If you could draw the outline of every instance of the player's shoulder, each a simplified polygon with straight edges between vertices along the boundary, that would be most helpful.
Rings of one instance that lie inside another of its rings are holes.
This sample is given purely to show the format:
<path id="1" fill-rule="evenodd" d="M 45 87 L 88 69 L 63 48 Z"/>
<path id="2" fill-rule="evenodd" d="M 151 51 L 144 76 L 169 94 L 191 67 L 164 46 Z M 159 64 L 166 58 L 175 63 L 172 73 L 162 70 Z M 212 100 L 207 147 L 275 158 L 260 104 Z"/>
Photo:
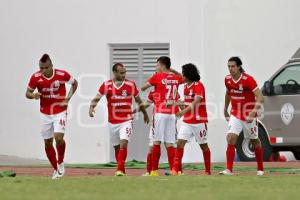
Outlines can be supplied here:
<path id="1" fill-rule="evenodd" d="M 126 85 L 133 86 L 137 84 L 132 80 L 126 79 L 125 79 L 125 80 L 124 84 Z"/>
<path id="2" fill-rule="evenodd" d="M 103 83 L 103 85 L 108 86 L 112 85 L 113 83 L 112 79 L 108 79 L 110 80 L 105 80 Z"/>
<path id="3" fill-rule="evenodd" d="M 60 69 L 54 69 L 55 75 L 62 76 L 66 76 L 64 75 L 69 73 L 65 70 L 61 69 Z"/>
<path id="4" fill-rule="evenodd" d="M 232 76 L 229 74 L 225 76 L 225 80 L 228 80 L 232 79 Z"/>
<path id="5" fill-rule="evenodd" d="M 32 77 L 36 78 L 40 78 L 42 75 L 43 74 L 39 71 L 38 71 L 34 73 L 33 72 Z"/>
<path id="6" fill-rule="evenodd" d="M 255 78 L 247 73 L 243 73 L 242 80 L 246 80 L 253 79 Z"/>

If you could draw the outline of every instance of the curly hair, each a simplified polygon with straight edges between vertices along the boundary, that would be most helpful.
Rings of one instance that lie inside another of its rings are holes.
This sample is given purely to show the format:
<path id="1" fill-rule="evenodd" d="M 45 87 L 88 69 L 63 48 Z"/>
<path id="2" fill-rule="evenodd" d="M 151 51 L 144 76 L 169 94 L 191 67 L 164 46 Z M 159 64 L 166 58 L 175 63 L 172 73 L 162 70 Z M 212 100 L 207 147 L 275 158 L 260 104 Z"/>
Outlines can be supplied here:
<path id="1" fill-rule="evenodd" d="M 182 66 L 182 72 L 183 76 L 184 76 L 189 80 L 193 82 L 199 81 L 200 79 L 200 75 L 199 71 L 196 66 L 197 65 L 191 64 L 193 63 L 189 63 Z"/>

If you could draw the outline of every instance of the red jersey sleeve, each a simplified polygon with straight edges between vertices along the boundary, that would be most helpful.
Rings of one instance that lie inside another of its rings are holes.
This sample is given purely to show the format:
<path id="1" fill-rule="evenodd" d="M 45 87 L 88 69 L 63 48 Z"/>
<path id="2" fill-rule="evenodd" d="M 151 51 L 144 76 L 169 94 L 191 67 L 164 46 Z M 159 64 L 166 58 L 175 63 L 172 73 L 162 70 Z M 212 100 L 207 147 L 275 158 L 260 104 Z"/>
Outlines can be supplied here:
<path id="1" fill-rule="evenodd" d="M 33 90 L 36 89 L 37 85 L 35 84 L 37 84 L 37 80 L 34 74 L 33 74 L 30 79 L 28 84 L 28 88 L 33 89 Z"/>
<path id="2" fill-rule="evenodd" d="M 99 89 L 98 92 L 100 95 L 106 95 L 107 93 L 107 88 L 105 84 L 105 82 L 103 83 L 102 84 Z"/>
<path id="3" fill-rule="evenodd" d="M 247 87 L 252 91 L 253 91 L 258 87 L 257 83 L 254 78 L 250 76 L 249 78 L 248 76 L 247 83 Z"/>
<path id="4" fill-rule="evenodd" d="M 157 76 L 157 74 L 155 74 L 151 77 L 150 78 L 148 81 L 149 84 L 153 86 L 157 85 L 157 79 L 158 81 Z"/>
<path id="5" fill-rule="evenodd" d="M 199 83 L 197 83 L 196 85 L 195 83 L 194 90 L 195 90 L 195 94 L 196 96 L 200 96 L 202 99 L 205 95 L 205 90 L 203 84 Z"/>
<path id="6" fill-rule="evenodd" d="M 72 84 L 74 80 L 70 74 L 66 71 L 64 71 L 64 76 L 63 74 L 62 79 L 65 83 L 66 82 L 70 84 Z"/>

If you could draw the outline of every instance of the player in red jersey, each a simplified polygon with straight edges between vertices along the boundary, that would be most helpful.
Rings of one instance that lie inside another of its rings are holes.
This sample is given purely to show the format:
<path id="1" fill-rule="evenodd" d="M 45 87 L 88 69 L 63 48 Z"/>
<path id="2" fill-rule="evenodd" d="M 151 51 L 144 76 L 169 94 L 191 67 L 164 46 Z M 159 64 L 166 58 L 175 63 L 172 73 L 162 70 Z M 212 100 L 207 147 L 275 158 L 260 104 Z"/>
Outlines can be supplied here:
<path id="1" fill-rule="evenodd" d="M 258 130 L 257 113 L 264 100 L 263 95 L 256 82 L 254 78 L 245 72 L 242 67 L 242 60 L 238 57 L 231 57 L 228 61 L 228 67 L 230 74 L 225 77 L 225 85 L 227 90 L 225 96 L 225 100 L 224 115 L 226 119 L 229 123 L 227 135 L 227 140 L 228 144 L 226 153 L 227 159 L 227 169 L 219 173 L 222 175 L 232 175 L 233 169 L 233 163 L 235 155 L 235 145 L 237 141 L 239 135 L 243 130 L 244 137 L 249 138 L 255 151 L 256 158 L 257 162 L 257 175 L 259 176 L 264 175 L 263 160 L 263 153 L 262 146 L 260 140 L 258 136 Z M 231 102 L 231 111 L 230 116 L 228 112 L 228 107 Z"/>
<path id="2" fill-rule="evenodd" d="M 211 172 L 211 153 L 207 143 L 207 121 L 208 123 L 207 116 L 206 105 L 205 90 L 204 86 L 200 80 L 200 75 L 197 67 L 193 64 L 190 63 L 182 66 L 182 70 L 183 78 L 185 82 L 184 89 L 184 102 L 178 102 L 177 105 L 184 106 L 182 110 L 176 114 L 177 118 L 181 118 L 183 115 L 183 121 L 181 125 L 180 130 L 177 137 L 177 147 L 175 155 L 174 163 L 174 167 L 171 173 L 173 175 L 182 175 L 182 159 L 184 151 L 184 147 L 187 141 L 190 141 L 194 137 L 202 150 L 204 159 L 205 169 L 205 173 L 210 176 Z"/>
<path id="3" fill-rule="evenodd" d="M 155 111 L 153 108 L 152 123 L 149 133 L 149 148 L 147 156 L 146 165 L 146 173 L 143 174 L 143 176 L 150 176 L 150 174 L 152 170 L 152 153 L 153 147 L 154 129 L 155 131 L 154 124 L 155 115 Z M 139 112 L 140 110 L 140 106 L 142 106 L 146 109 L 158 99 L 159 95 L 156 95 L 155 91 L 153 90 L 151 90 L 148 95 L 148 96 L 147 100 L 140 105 L 138 108 L 133 111 L 133 113 Z M 167 151 L 169 146 L 166 143 L 165 142 L 165 147 Z M 179 107 L 177 105 L 176 107 L 176 111 L 174 112 L 178 112 L 179 111 Z M 169 165 L 171 165 L 173 161 L 169 160 Z M 179 95 L 178 98 L 179 100 Z M 171 168 L 170 169 L 171 171 Z"/>
<path id="4" fill-rule="evenodd" d="M 63 176 L 65 172 L 64 163 L 64 157 L 66 145 L 64 140 L 65 128 L 67 120 L 67 107 L 70 100 L 77 88 L 78 83 L 69 73 L 63 70 L 53 68 L 53 64 L 48 54 L 44 54 L 39 61 L 39 66 L 40 70 L 32 75 L 29 82 L 26 93 L 26 97 L 29 99 L 40 99 L 40 108 L 42 124 L 42 129 L 41 133 L 44 140 L 46 154 L 53 168 L 54 168 L 53 179 L 59 178 Z M 71 88 L 67 96 L 66 95 L 65 83 L 71 84 Z M 53 136 L 56 142 L 57 158 L 56 156 L 56 152 L 53 146 Z M 34 92 L 36 88 L 38 92 Z"/>
<path id="5" fill-rule="evenodd" d="M 154 86 L 155 92 L 158 96 L 158 98 L 155 102 L 154 111 L 155 111 L 154 128 L 154 142 L 152 154 L 152 169 L 151 176 L 158 176 L 158 168 L 161 151 L 160 146 L 161 142 L 165 142 L 168 147 L 167 149 L 168 159 L 170 164 L 170 168 L 173 169 L 173 163 L 175 152 L 174 145 L 176 141 L 176 132 L 177 134 L 176 123 L 177 123 L 175 115 L 177 106 L 172 106 L 168 107 L 167 105 L 175 102 L 178 98 L 178 89 L 179 85 L 183 83 L 182 76 L 176 74 L 171 71 L 171 62 L 169 57 L 163 56 L 157 59 L 157 67 L 159 72 L 155 74 L 143 85 L 142 90 L 143 91 L 150 87 Z"/>
<path id="6" fill-rule="evenodd" d="M 133 122 L 132 101 L 133 97 L 139 106 L 142 102 L 139 96 L 139 92 L 134 82 L 125 78 L 126 76 L 126 69 L 124 65 L 120 63 L 113 64 L 112 70 L 114 75 L 113 79 L 104 82 L 99 88 L 98 93 L 95 97 L 91 102 L 89 112 L 90 117 L 93 117 L 95 112 L 95 108 L 102 96 L 106 96 L 107 100 L 108 114 L 108 119 L 111 132 L 112 145 L 114 146 L 115 152 L 115 156 L 117 163 L 117 170 L 115 173 L 116 176 L 122 176 L 126 175 L 125 167 L 125 163 L 127 155 L 127 149 L 129 138 L 133 131 Z M 142 106 L 141 109 L 144 115 L 144 122 L 147 123 L 149 122 L 148 114 Z"/>

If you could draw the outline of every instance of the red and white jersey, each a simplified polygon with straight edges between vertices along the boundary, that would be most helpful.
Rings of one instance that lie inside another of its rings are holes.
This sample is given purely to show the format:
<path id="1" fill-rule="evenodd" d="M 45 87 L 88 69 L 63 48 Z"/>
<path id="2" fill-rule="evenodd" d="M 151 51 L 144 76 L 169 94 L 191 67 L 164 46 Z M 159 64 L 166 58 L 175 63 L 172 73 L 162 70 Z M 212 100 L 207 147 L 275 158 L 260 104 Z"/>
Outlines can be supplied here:
<path id="1" fill-rule="evenodd" d="M 159 94 L 156 93 L 155 90 L 151 90 L 148 95 L 147 100 L 147 101 L 151 103 L 155 103 L 155 101 L 159 100 Z M 180 108 L 179 110 L 179 106 L 175 106 L 175 113 L 179 112 Z M 179 92 L 176 100 L 179 100 L 180 98 Z M 155 111 L 155 107 L 153 110 L 153 114 Z"/>
<path id="2" fill-rule="evenodd" d="M 168 73 L 162 72 L 164 73 L 157 73 L 152 76 L 148 81 L 150 85 L 154 86 L 155 89 L 156 99 L 154 102 L 155 106 L 155 113 L 174 114 L 176 113 L 176 106 L 174 106 L 166 107 L 166 102 L 175 102 L 178 98 L 178 89 L 179 85 L 183 83 L 183 80 L 181 76 L 172 73 Z"/>
<path id="3" fill-rule="evenodd" d="M 41 93 L 40 102 L 40 112 L 49 115 L 57 114 L 66 110 L 68 108 L 59 106 L 59 103 L 63 101 L 65 99 L 66 95 L 66 90 L 65 83 L 73 84 L 74 80 L 70 74 L 66 71 L 58 69 L 53 69 L 53 73 L 52 77 L 48 78 L 46 77 L 39 71 L 33 74 L 30 79 L 28 86 L 28 88 L 35 90 L 37 88 L 38 92 Z"/>
<path id="4" fill-rule="evenodd" d="M 196 105 L 193 109 L 185 114 L 183 120 L 185 123 L 194 124 L 202 123 L 206 123 L 208 122 L 207 117 L 206 103 L 205 90 L 203 83 L 199 81 L 195 82 L 190 85 L 185 84 L 184 89 L 184 104 L 187 106 L 191 104 L 195 99 L 196 96 L 202 97 L 201 98 L 200 104 Z"/>
<path id="5" fill-rule="evenodd" d="M 237 81 L 234 80 L 231 75 L 227 75 L 225 78 L 225 85 L 230 96 L 231 100 L 231 114 L 241 120 L 245 121 L 247 117 L 252 110 L 254 108 L 256 99 L 254 93 L 253 93 L 258 87 L 257 83 L 253 77 L 245 73 L 242 73 L 240 77 Z"/>
<path id="6" fill-rule="evenodd" d="M 125 122 L 133 119 L 132 107 L 132 103 L 133 97 L 134 97 L 138 96 L 139 92 L 136 86 L 135 82 L 125 79 L 123 83 L 118 87 L 114 84 L 113 80 L 109 80 L 103 83 L 100 87 L 98 91 L 100 95 L 105 95 L 107 99 L 108 115 L 108 121 L 113 124 L 116 124 Z"/>

